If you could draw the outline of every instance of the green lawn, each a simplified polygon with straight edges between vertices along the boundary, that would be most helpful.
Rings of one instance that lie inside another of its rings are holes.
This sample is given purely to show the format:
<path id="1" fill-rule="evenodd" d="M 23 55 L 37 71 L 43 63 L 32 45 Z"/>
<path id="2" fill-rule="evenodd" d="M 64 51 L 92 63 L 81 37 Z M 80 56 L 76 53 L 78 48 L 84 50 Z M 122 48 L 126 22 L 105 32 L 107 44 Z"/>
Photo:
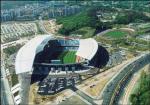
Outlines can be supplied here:
<path id="1" fill-rule="evenodd" d="M 127 35 L 129 33 L 124 31 L 119 30 L 115 30 L 113 31 L 107 32 L 105 35 L 112 38 L 121 38 Z"/>
<path id="2" fill-rule="evenodd" d="M 75 56 L 76 51 L 64 51 L 64 52 L 60 54 L 58 58 L 61 59 L 64 64 L 67 63 L 75 63 L 76 59 L 76 54 Z"/>

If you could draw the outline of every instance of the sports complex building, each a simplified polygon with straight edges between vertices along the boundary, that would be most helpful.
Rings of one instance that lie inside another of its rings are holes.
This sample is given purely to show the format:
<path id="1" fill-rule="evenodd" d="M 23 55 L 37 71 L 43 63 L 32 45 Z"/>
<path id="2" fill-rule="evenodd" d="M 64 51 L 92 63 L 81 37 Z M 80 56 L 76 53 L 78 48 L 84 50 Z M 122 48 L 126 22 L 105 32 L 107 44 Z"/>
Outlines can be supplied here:
<path id="1" fill-rule="evenodd" d="M 40 81 L 39 86 L 38 93 L 43 94 L 51 94 L 55 93 L 68 86 L 73 86 L 79 78 L 78 76 L 82 74 L 83 73 L 87 73 L 94 68 L 100 68 L 104 67 L 107 63 L 109 59 L 109 55 L 105 48 L 104 48 L 98 44 L 95 40 L 91 38 L 85 39 L 76 39 L 66 38 L 54 37 L 51 35 L 41 35 L 43 36 L 38 36 L 32 39 L 19 50 L 16 57 L 15 66 L 16 74 L 18 74 L 20 86 L 20 91 L 21 103 L 26 103 L 27 101 L 26 97 L 28 97 L 28 91 L 31 84 Z M 75 76 L 73 75 L 76 74 Z"/>

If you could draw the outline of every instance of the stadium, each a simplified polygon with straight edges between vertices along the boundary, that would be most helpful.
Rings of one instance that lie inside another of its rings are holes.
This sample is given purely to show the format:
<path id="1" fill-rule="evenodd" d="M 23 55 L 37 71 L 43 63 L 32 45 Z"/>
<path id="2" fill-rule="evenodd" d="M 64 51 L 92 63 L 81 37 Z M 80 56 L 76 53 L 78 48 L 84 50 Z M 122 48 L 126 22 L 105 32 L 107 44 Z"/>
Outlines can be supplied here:
<path id="1" fill-rule="evenodd" d="M 64 38 L 60 37 L 55 37 L 52 35 L 41 35 L 43 36 L 38 36 L 32 39 L 19 50 L 16 56 L 15 66 L 16 74 L 18 74 L 20 86 L 21 87 L 20 94 L 23 99 L 22 102 L 23 104 L 29 101 L 25 98 L 29 96 L 28 90 L 30 90 L 30 85 L 34 83 L 39 82 L 39 86 L 38 93 L 43 94 L 54 94 L 69 86 L 74 86 L 80 75 L 84 74 L 88 74 L 88 72 L 92 70 L 94 71 L 96 67 L 97 69 L 104 67 L 107 63 L 109 59 L 109 55 L 106 49 L 101 46 L 100 45 L 97 41 L 91 38 L 83 39 Z"/>
<path id="2" fill-rule="evenodd" d="M 94 67 L 100 68 L 106 65 L 109 58 L 108 56 L 108 52 L 93 39 L 92 38 L 84 39 L 79 40 L 79 39 L 58 38 L 55 38 L 50 35 L 45 35 L 41 36 L 38 36 L 31 40 L 24 46 L 20 49 L 17 55 L 16 60 L 16 72 L 17 74 L 27 72 L 33 71 L 33 73 L 38 74 L 44 73 L 45 74 L 50 73 L 48 74 L 53 74 L 57 75 L 66 74 L 67 72 L 71 72 L 80 73 L 85 72 Z"/>

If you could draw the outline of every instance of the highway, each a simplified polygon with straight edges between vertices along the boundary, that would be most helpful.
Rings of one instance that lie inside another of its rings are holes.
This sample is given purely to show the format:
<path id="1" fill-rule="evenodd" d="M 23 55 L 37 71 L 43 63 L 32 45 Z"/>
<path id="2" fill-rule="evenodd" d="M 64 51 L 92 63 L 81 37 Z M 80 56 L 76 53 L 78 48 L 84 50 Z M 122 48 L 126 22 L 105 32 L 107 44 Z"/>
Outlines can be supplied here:
<path id="1" fill-rule="evenodd" d="M 123 96 L 119 102 L 119 104 L 131 104 L 129 102 L 129 98 L 132 92 L 132 91 L 135 87 L 135 85 L 140 78 L 140 75 L 142 71 L 149 70 L 148 66 L 149 68 L 149 64 L 147 65 L 143 68 L 139 70 L 139 71 L 134 74 L 131 80 L 125 88 L 124 90 L 125 90 L 123 94 Z"/>
<path id="2" fill-rule="evenodd" d="M 129 100 L 128 100 L 133 87 L 134 87 L 136 83 L 140 76 L 141 75 L 135 76 L 138 74 L 134 75 L 134 76 L 130 82 L 128 87 L 125 87 L 125 92 L 123 96 L 123 100 L 121 100 L 121 103 L 124 104 L 129 104 Z M 119 100 L 119 102 L 120 102 L 120 101 Z"/>
<path id="3" fill-rule="evenodd" d="M 1 78 L 1 104 L 4 105 L 8 105 L 9 103 L 8 98 L 4 85 L 4 80 L 5 79 Z"/>
<path id="4" fill-rule="evenodd" d="M 1 104 L 4 105 L 15 105 L 15 103 L 13 99 L 13 97 L 11 93 L 9 84 L 6 74 L 5 70 L 5 66 L 3 58 L 3 57 L 1 54 L 1 101 L 2 99 Z M 2 52 L 0 53 L 2 54 Z"/>
<path id="5" fill-rule="evenodd" d="M 80 87 L 81 86 L 76 86 L 78 87 L 74 90 L 77 95 L 78 95 L 93 105 L 94 105 L 98 104 L 94 102 L 98 100 L 101 100 L 101 93 L 99 97 L 95 98 L 90 96 L 91 95 L 86 94 L 82 86 Z M 119 67 L 115 68 L 110 71 L 109 70 L 105 72 L 104 71 L 104 75 L 102 72 L 103 75 L 99 74 L 101 75 L 99 77 L 95 76 L 98 78 L 105 78 L 107 75 L 108 73 L 109 75 L 108 76 L 112 75 L 115 73 L 111 71 L 117 70 L 115 71 L 120 71 L 116 69 L 122 69 L 122 68 L 127 66 L 127 65 L 131 63 L 131 61 L 133 61 L 137 58 L 132 58 L 134 59 L 125 62 L 121 65 Z M 93 83 L 96 84 L 96 82 L 91 83 L 89 84 L 92 85 Z M 104 77 L 102 76 L 106 76 Z M 85 88 L 87 88 L 86 86 Z"/>
<path id="6" fill-rule="evenodd" d="M 121 69 L 123 69 L 117 76 L 113 77 L 111 81 L 109 83 L 104 90 L 103 97 L 103 103 L 101 104 L 106 105 L 116 105 L 118 103 L 120 96 L 121 92 L 123 91 L 124 87 L 133 74 L 144 66 L 150 62 L 150 55 L 149 53 L 145 53 L 147 54 L 144 54 L 140 56 L 135 60 L 129 64 L 127 65 L 125 65 L 127 66 Z"/>
<path id="7" fill-rule="evenodd" d="M 3 105 L 12 104 L 10 105 L 14 104 L 13 98 L 12 98 L 10 89 L 7 78 L 6 77 L 4 66 L 4 62 L 2 59 L 1 75 L 2 73 L 1 78 L 1 84 L 2 88 L 1 86 L 2 91 L 1 96 L 2 96 L 1 99 L 2 100 L 1 103 Z M 96 104 L 93 99 L 94 98 L 92 98 L 86 94 L 82 91 L 78 89 L 75 91 L 79 96 L 80 96 L 86 100 L 93 105 L 97 105 Z M 2 45 L 2 49 L 5 48 L 6 48 L 10 45 L 15 45 L 17 43 L 22 43 L 28 41 L 26 40 L 21 40 L 19 41 L 20 40 L 8 43 Z M 116 98 L 114 94 L 114 98 L 111 97 L 111 98 L 112 104 L 115 99 Z M 45 31 L 46 31 L 42 23 L 42 21 L 41 19 L 42 29 Z M 116 77 L 112 78 L 112 81 L 114 78 Z M 51 34 L 47 32 L 46 32 L 46 33 Z M 132 63 L 131 61 L 129 64 Z M 125 65 L 128 66 L 130 65 Z M 120 83 L 119 86 L 121 85 Z M 119 73 L 118 74 L 119 76 Z M 116 91 L 117 93 L 117 90 Z"/>

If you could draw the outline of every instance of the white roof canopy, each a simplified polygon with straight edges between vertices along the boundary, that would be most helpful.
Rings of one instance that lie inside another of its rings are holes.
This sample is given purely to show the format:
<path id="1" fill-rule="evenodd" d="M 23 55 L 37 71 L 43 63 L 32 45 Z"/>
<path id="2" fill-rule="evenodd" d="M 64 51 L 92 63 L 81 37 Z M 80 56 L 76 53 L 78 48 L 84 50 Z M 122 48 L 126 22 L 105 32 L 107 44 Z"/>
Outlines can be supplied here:
<path id="1" fill-rule="evenodd" d="M 32 71 L 32 67 L 33 65 L 34 59 L 37 53 L 41 52 L 46 44 L 47 44 L 50 39 L 53 39 L 52 35 L 41 35 L 36 37 L 31 40 L 21 48 L 18 52 L 16 56 L 15 64 L 15 68 L 16 74 L 27 72 L 28 72 Z M 96 53 L 98 49 L 98 44 L 94 39 L 90 38 L 86 39 L 83 39 L 79 40 L 79 48 L 76 54 L 76 55 L 86 59 L 91 60 Z"/>
<path id="2" fill-rule="evenodd" d="M 86 59 L 91 60 L 94 56 L 96 53 L 98 49 L 98 44 L 94 39 L 90 38 L 86 39 L 81 39 L 79 42 L 79 48 L 76 54 L 76 55 Z"/>
<path id="3" fill-rule="evenodd" d="M 51 35 L 40 35 L 42 36 L 38 36 L 34 38 L 31 40 L 20 49 L 17 54 L 15 64 L 15 68 L 16 74 L 27 72 L 31 71 L 32 69 L 33 64 L 36 53 L 37 53 L 43 50 L 44 47 L 52 37 Z"/>

